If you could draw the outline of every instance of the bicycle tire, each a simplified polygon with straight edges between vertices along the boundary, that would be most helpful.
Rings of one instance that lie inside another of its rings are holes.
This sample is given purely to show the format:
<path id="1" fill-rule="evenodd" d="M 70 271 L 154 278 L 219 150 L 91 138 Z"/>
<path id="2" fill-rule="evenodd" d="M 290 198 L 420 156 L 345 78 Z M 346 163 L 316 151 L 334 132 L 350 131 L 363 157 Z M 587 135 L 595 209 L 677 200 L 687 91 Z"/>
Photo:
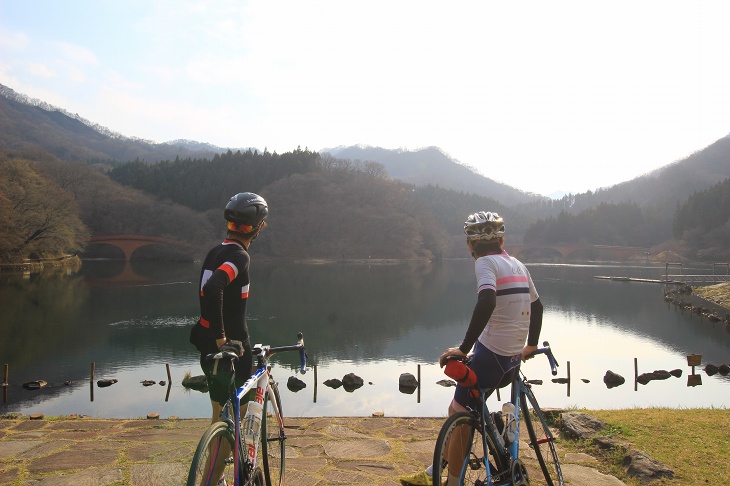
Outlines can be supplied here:
<path id="1" fill-rule="evenodd" d="M 478 420 L 471 414 L 467 412 L 459 412 L 450 416 L 444 423 L 439 433 L 434 452 L 433 461 L 433 486 L 446 486 L 448 478 L 448 463 L 447 458 L 449 451 L 449 442 L 455 432 L 462 434 L 466 432 L 467 436 L 464 448 L 456 453 L 465 458 L 460 473 L 464 485 L 486 484 L 487 476 L 486 464 L 490 464 L 492 471 L 506 471 L 506 467 L 502 462 L 501 455 L 494 453 L 497 449 L 488 435 L 484 437 Z M 485 453 L 491 454 L 491 459 L 485 460 Z M 485 452 L 485 443 L 487 448 Z"/>
<path id="2" fill-rule="evenodd" d="M 211 460 L 213 463 L 221 452 L 221 446 L 223 446 L 223 473 L 228 484 L 232 484 L 234 480 L 234 465 L 233 456 L 230 451 L 232 451 L 235 443 L 235 439 L 225 422 L 216 422 L 208 427 L 199 442 L 191 464 L 187 481 L 187 486 L 198 486 L 202 484 L 207 485 L 216 486 L 219 480 L 219 476 L 212 477 Z"/>
<path id="3" fill-rule="evenodd" d="M 264 412 L 264 420 L 262 420 L 262 449 L 261 454 L 263 459 L 264 473 L 267 486 L 283 486 L 285 467 L 285 435 L 283 429 L 283 415 L 281 401 L 277 384 L 272 379 L 269 384 L 273 392 L 279 413 L 278 417 L 273 406 L 270 401 L 270 397 L 268 393 L 265 395 L 263 414 Z"/>
<path id="4" fill-rule="evenodd" d="M 564 486 L 564 481 L 556 448 L 554 443 L 555 439 L 532 391 L 526 394 L 523 390 L 520 397 L 524 423 L 527 430 L 530 441 L 530 445 L 536 457 L 546 482 L 547 486 Z M 534 478 L 530 478 L 534 483 Z"/>

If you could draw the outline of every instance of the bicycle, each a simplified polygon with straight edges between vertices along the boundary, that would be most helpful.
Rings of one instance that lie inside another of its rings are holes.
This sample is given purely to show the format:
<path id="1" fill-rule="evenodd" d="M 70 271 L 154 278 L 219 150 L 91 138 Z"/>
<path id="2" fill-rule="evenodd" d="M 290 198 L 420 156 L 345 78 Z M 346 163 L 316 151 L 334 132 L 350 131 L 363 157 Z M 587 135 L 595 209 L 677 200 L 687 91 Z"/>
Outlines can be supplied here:
<path id="1" fill-rule="evenodd" d="M 449 473 L 448 456 L 450 452 L 453 459 L 463 458 L 459 473 L 459 485 L 508 486 L 524 486 L 530 484 L 526 463 L 519 456 L 519 427 L 521 410 L 530 441 L 529 446 L 533 451 L 548 486 L 563 486 L 564 482 L 553 435 L 532 391 L 531 386 L 521 370 L 511 383 L 511 402 L 515 412 L 500 432 L 498 425 L 502 419 L 500 414 L 490 413 L 486 401 L 487 391 L 474 384 L 473 392 L 478 393 L 480 406 L 466 412 L 457 412 L 446 420 L 439 433 L 433 457 L 433 486 L 446 485 Z M 529 356 L 545 354 L 548 358 L 553 376 L 557 374 L 557 364 L 548 343 L 544 341 L 543 346 Z M 453 356 L 446 359 L 455 359 L 468 364 L 468 359 Z M 455 441 L 453 450 L 449 451 L 450 441 Z M 451 473 L 456 476 L 454 467 Z M 509 437 L 513 431 L 515 437 Z"/>
<path id="2" fill-rule="evenodd" d="M 277 384 L 270 372 L 269 358 L 277 353 L 298 350 L 300 355 L 300 367 L 303 373 L 306 367 L 306 357 L 303 334 L 299 332 L 297 345 L 274 347 L 258 344 L 252 349 L 257 369 L 240 388 L 236 388 L 234 364 L 239 356 L 231 352 L 221 352 L 207 355 L 206 359 L 214 361 L 213 374 L 217 373 L 222 359 L 230 363 L 231 377 L 228 399 L 222 408 L 219 421 L 210 425 L 200 440 L 191 464 L 186 486 L 216 486 L 220 485 L 251 486 L 281 486 L 284 480 L 285 460 L 285 433 L 281 401 Z M 255 399 L 248 403 L 243 423 L 241 419 L 241 400 L 252 390 L 256 390 Z"/>

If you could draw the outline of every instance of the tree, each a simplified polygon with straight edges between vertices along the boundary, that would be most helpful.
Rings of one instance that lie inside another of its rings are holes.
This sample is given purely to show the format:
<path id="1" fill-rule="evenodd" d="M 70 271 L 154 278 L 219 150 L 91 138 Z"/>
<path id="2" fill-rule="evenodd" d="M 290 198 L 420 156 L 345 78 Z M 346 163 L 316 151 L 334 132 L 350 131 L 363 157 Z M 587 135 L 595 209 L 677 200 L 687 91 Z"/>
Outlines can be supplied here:
<path id="1" fill-rule="evenodd" d="M 30 161 L 2 156 L 0 163 L 0 203 L 3 207 L 3 217 L 0 221 L 0 246 L 0 260 L 13 261 L 24 258 L 37 258 L 45 256 L 55 256 L 78 251 L 83 248 L 87 232 L 78 215 L 78 208 L 73 197 L 48 178 L 36 170 Z"/>

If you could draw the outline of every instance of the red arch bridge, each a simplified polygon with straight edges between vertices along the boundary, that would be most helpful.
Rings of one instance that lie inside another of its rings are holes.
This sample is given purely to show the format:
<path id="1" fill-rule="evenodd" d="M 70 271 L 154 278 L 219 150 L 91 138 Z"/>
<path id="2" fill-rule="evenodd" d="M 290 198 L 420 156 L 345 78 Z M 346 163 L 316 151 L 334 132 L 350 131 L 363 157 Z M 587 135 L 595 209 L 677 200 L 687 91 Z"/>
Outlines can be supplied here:
<path id="1" fill-rule="evenodd" d="M 562 258 L 578 257 L 587 258 L 603 258 L 610 257 L 618 261 L 625 261 L 632 258 L 641 257 L 646 258 L 649 254 L 649 249 L 642 247 L 632 247 L 601 245 L 545 244 L 512 244 L 505 242 L 505 249 L 510 255 L 519 258 L 527 258 L 532 255 L 537 256 L 558 256 Z"/>
<path id="2" fill-rule="evenodd" d="M 123 251 L 125 261 L 130 261 L 132 255 L 140 247 L 157 244 L 180 246 L 187 246 L 179 241 L 157 237 L 140 235 L 106 235 L 102 236 L 93 236 L 88 239 L 88 244 L 104 244 L 114 246 Z"/>

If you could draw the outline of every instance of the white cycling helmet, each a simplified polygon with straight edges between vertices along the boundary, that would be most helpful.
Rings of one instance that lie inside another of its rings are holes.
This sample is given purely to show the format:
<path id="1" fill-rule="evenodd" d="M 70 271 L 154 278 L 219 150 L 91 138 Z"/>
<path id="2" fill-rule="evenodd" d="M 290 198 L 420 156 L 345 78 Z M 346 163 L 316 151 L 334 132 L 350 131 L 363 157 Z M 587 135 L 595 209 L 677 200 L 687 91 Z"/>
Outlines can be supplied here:
<path id="1" fill-rule="evenodd" d="M 469 216 L 464 224 L 464 231 L 469 241 L 487 241 L 503 237 L 505 232 L 505 227 L 503 219 L 495 212 L 488 212 L 480 211 Z"/>

